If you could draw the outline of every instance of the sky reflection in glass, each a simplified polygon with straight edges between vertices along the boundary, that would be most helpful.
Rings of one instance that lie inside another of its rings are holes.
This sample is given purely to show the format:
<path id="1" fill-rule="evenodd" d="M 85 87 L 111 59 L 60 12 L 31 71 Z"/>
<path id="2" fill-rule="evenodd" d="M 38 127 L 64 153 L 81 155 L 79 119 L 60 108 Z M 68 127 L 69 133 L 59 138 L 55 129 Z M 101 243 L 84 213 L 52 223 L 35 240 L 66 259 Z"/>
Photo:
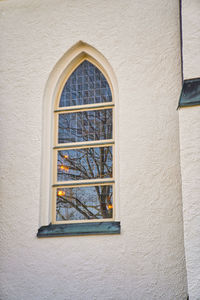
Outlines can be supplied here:
<path id="1" fill-rule="evenodd" d="M 58 139 L 58 143 L 62 143 L 81 142 L 88 141 L 101 140 L 112 139 L 112 109 L 104 109 L 102 110 L 96 110 L 86 111 L 71 113 L 67 113 L 59 114 L 59 124 Z"/>
<path id="2" fill-rule="evenodd" d="M 57 181 L 80 180 L 94 179 L 101 178 L 112 178 L 112 147 L 110 146 L 108 147 L 99 147 L 78 149 L 68 150 L 64 150 L 58 151 L 57 166 Z"/>
<path id="3" fill-rule="evenodd" d="M 106 185 L 102 186 L 89 186 L 85 187 L 63 188 L 57 188 L 56 215 L 56 221 L 71 220 L 97 219 L 112 218 L 113 214 L 112 193 L 112 185 Z"/>
<path id="4" fill-rule="evenodd" d="M 112 97 L 110 88 L 106 79 L 100 70 L 91 63 L 86 60 L 80 64 L 71 75 L 67 81 L 63 89 L 60 100 L 59 107 L 71 106 L 89 104 L 107 102 L 112 102 Z"/>
<path id="5" fill-rule="evenodd" d="M 56 188 L 56 221 L 79 220 L 89 220 L 108 219 L 113 218 L 113 187 L 111 183 L 108 183 L 108 179 L 113 180 L 113 148 L 108 141 L 113 139 L 112 129 L 113 117 L 113 108 L 109 107 L 101 106 L 94 104 L 112 102 L 112 94 L 108 82 L 100 70 L 87 60 L 85 60 L 78 66 L 68 79 L 63 88 L 60 99 L 59 107 L 70 107 L 59 112 L 55 111 L 58 116 L 58 139 L 57 141 L 59 148 L 56 147 L 57 159 L 57 174 L 56 183 L 67 185 L 63 187 L 60 186 Z M 84 105 L 93 104 L 90 108 L 82 106 L 76 109 L 71 106 Z M 88 142 L 100 141 L 97 147 Z M 65 144 L 70 143 L 74 145 L 66 145 L 71 148 L 63 150 Z M 85 180 L 84 185 L 80 180 Z M 68 181 L 73 181 L 73 185 Z M 102 141 L 109 140 L 106 142 Z"/>

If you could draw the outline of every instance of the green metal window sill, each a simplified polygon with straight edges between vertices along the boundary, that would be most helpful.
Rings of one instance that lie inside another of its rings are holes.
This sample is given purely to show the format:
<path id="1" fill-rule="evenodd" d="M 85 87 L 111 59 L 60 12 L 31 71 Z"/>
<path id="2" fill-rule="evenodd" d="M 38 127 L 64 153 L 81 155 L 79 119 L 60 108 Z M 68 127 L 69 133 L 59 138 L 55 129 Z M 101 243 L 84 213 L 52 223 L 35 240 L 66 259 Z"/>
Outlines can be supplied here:
<path id="1" fill-rule="evenodd" d="M 47 226 L 43 226 L 38 229 L 37 237 L 39 238 L 48 237 L 52 237 L 71 236 L 90 235 L 94 235 L 115 234 L 120 234 L 120 222 L 118 221 L 112 221 L 110 222 L 97 222 L 85 223 L 63 224 L 50 224 Z"/>
<path id="2" fill-rule="evenodd" d="M 179 103 L 178 107 L 184 107 L 200 105 L 200 78 L 192 78 L 194 79 L 190 79 L 184 80 L 182 89 L 179 101 Z"/>

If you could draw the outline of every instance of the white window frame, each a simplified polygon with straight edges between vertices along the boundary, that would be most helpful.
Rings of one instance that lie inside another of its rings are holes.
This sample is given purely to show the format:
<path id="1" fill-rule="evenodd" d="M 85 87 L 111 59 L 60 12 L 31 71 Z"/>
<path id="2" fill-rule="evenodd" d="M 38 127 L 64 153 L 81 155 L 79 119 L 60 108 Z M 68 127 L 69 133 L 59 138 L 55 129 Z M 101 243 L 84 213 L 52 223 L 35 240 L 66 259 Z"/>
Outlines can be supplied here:
<path id="1" fill-rule="evenodd" d="M 47 82 L 44 95 L 43 118 L 43 139 L 42 144 L 41 187 L 40 210 L 40 219 L 39 226 L 46 225 L 50 223 L 58 224 L 59 223 L 94 222 L 94 219 L 90 220 L 55 221 L 55 191 L 52 198 L 52 186 L 56 185 L 55 178 L 51 174 L 56 174 L 55 163 L 55 152 L 53 148 L 58 146 L 55 142 L 57 128 L 54 123 L 54 114 L 58 114 L 64 111 L 71 111 L 71 107 L 59 107 L 60 95 L 67 80 L 72 73 L 81 62 L 86 59 L 98 68 L 104 75 L 110 87 L 112 95 L 112 103 L 103 103 L 84 105 L 85 110 L 97 108 L 96 109 L 116 107 L 117 99 L 117 82 L 113 71 L 110 65 L 103 55 L 94 48 L 83 42 L 79 42 L 68 51 L 65 54 L 58 62 L 51 73 Z M 98 219 L 97 222 L 102 221 L 106 221 L 119 220 L 119 205 L 118 201 L 119 197 L 119 167 L 117 162 L 119 161 L 119 151 L 116 151 L 116 147 L 118 147 L 116 131 L 117 133 L 118 122 L 116 122 L 117 115 L 115 109 L 113 117 L 113 139 L 102 143 L 102 141 L 93 142 L 90 144 L 102 145 L 106 146 L 112 144 L 113 148 L 113 179 L 109 181 L 113 186 L 113 219 Z M 82 107 L 73 107 L 76 111 Z M 104 178 L 103 182 L 108 182 Z M 115 177 L 115 185 L 113 182 Z M 68 181 L 67 186 L 70 187 Z M 57 189 L 54 186 L 53 190 Z M 100 179 L 97 180 L 99 183 Z"/>
<path id="2" fill-rule="evenodd" d="M 114 102 L 106 102 L 75 106 L 63 107 L 59 106 L 61 94 L 65 85 L 72 74 L 79 65 L 85 61 L 89 61 L 91 63 L 100 70 L 106 79 L 109 85 L 109 83 L 104 72 L 97 64 L 95 60 L 85 55 L 72 69 L 70 73 L 68 73 L 62 84 L 55 102 L 54 115 L 54 136 L 53 159 L 53 165 L 52 204 L 52 224 L 78 223 L 89 222 L 98 222 L 113 221 L 115 214 L 115 179 L 114 181 L 115 176 L 114 159 L 115 147 L 114 143 L 115 139 L 114 136 L 115 132 L 114 127 Z M 69 220 L 57 221 L 56 218 L 56 212 L 57 188 L 65 188 L 80 187 L 93 186 L 95 185 L 111 185 L 113 192 L 112 214 L 112 218 L 100 219 Z M 102 147 L 102 146 L 106 147 L 111 146 L 112 148 L 112 170 L 113 177 L 105 179 L 76 180 L 71 181 L 59 182 L 57 180 L 57 156 L 59 150 L 96 147 Z M 59 115 L 65 113 L 65 114 L 69 113 L 99 110 L 103 110 L 104 109 L 112 109 L 112 139 L 108 140 L 101 140 L 81 142 L 66 143 L 58 144 L 58 135 L 59 125 L 58 123 Z M 110 86 L 111 93 L 112 95 L 112 89 Z M 112 97 L 113 100 L 113 94 Z"/>

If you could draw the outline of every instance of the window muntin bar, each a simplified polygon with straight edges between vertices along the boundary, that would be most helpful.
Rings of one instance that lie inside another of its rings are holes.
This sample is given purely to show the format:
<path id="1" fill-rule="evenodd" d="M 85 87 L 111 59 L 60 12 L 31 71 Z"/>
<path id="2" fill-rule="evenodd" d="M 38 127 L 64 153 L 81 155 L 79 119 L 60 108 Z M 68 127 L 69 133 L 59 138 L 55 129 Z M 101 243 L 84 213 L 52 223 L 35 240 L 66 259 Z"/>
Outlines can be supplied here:
<path id="1" fill-rule="evenodd" d="M 58 107 L 53 111 L 56 113 L 68 112 L 70 111 L 75 112 L 80 110 L 84 111 L 82 110 L 87 110 L 98 109 L 105 108 L 109 107 L 110 108 L 114 106 L 114 103 L 112 102 L 107 102 L 109 103 L 102 102 L 104 103 L 97 103 L 84 105 L 80 105 L 67 107 Z"/>
<path id="2" fill-rule="evenodd" d="M 65 143 L 58 145 L 54 146 L 53 149 L 56 150 L 56 149 L 61 150 L 67 149 L 82 148 L 86 148 L 94 146 L 94 147 L 99 146 L 108 146 L 113 145 L 115 144 L 113 139 L 111 140 L 104 140 L 94 141 L 90 141 L 75 143 L 69 143 L 65 144 Z"/>
<path id="3" fill-rule="evenodd" d="M 115 183 L 114 180 L 114 178 L 107 178 L 103 179 L 99 179 L 87 180 L 71 181 L 59 182 L 53 184 L 52 187 L 65 187 L 82 186 L 90 186 L 99 184 L 102 185 L 111 184 Z"/>

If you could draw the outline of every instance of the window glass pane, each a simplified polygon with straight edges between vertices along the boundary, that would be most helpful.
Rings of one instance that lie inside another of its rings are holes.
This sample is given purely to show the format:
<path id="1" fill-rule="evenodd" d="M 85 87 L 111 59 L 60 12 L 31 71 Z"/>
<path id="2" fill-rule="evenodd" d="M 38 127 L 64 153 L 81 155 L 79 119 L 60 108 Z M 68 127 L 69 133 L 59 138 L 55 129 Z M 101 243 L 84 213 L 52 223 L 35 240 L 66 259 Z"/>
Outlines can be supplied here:
<path id="1" fill-rule="evenodd" d="M 112 139 L 112 109 L 104 109 L 102 110 L 96 110 L 86 111 L 71 113 L 67 113 L 59 114 L 59 121 L 58 140 L 58 144 L 62 143 L 81 142 L 88 141 L 101 140 Z"/>
<path id="2" fill-rule="evenodd" d="M 56 221 L 70 220 L 99 219 L 112 218 L 113 214 L 112 193 L 112 185 L 106 185 L 102 186 L 89 186 L 85 187 L 63 188 L 57 188 L 56 213 Z"/>
<path id="3" fill-rule="evenodd" d="M 66 83 L 64 87 L 61 95 L 60 102 L 59 106 L 61 107 L 79 105 L 106 102 L 111 102 L 112 98 L 111 91 L 107 81 L 101 71 L 91 63 L 86 60 L 79 65 L 69 78 Z"/>
<path id="4" fill-rule="evenodd" d="M 101 178 L 112 178 L 112 146 L 108 147 L 99 147 L 78 149 L 68 150 L 64 150 L 58 151 L 57 164 L 57 181 L 79 180 L 83 180 Z"/>

